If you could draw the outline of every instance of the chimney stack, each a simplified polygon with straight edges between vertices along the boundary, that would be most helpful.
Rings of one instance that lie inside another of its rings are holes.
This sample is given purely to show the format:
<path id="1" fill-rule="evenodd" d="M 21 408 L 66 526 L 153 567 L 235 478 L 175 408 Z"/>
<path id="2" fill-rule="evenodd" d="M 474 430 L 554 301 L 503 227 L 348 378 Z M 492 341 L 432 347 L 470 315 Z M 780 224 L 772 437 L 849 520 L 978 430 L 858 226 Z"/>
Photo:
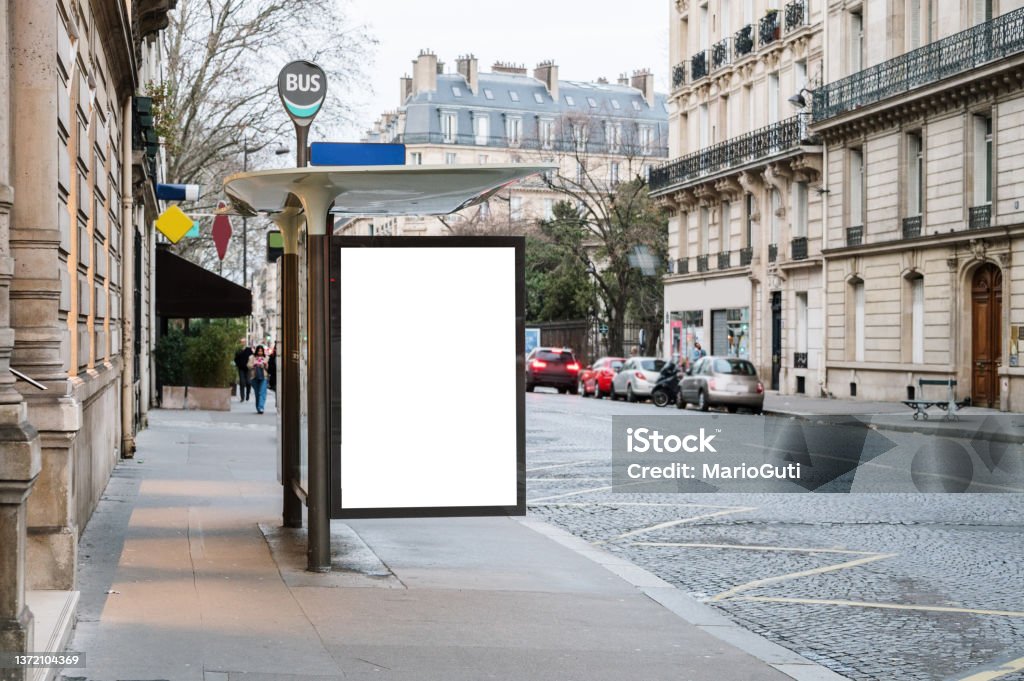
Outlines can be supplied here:
<path id="1" fill-rule="evenodd" d="M 553 60 L 548 60 L 539 63 L 534 70 L 534 78 L 542 82 L 556 103 L 559 101 L 559 91 L 558 68 Z"/>
<path id="2" fill-rule="evenodd" d="M 649 69 L 641 69 L 632 73 L 631 86 L 636 89 L 640 90 L 649 106 L 653 107 L 655 102 L 654 91 L 654 82 L 653 75 Z"/>
<path id="3" fill-rule="evenodd" d="M 437 86 L 438 60 L 436 54 L 426 49 L 421 51 L 417 59 L 413 61 L 412 94 L 417 95 L 423 92 L 436 92 Z"/>
<path id="4" fill-rule="evenodd" d="M 474 55 L 468 54 L 457 58 L 457 72 L 465 78 L 468 88 L 474 95 L 478 94 L 479 85 L 478 72 L 478 61 Z"/>
<path id="5" fill-rule="evenodd" d="M 617 80 L 618 85 L 626 86 L 630 86 L 630 81 L 629 77 L 627 73 L 621 73 Z"/>
<path id="6" fill-rule="evenodd" d="M 501 62 L 503 61 L 496 61 L 492 66 L 492 72 L 497 73 L 504 73 L 518 75 L 526 75 L 527 71 L 525 66 L 520 64 Z"/>
<path id="7" fill-rule="evenodd" d="M 400 79 L 400 106 L 405 104 L 408 98 L 412 95 L 413 89 L 413 82 L 411 77 L 407 75 L 403 75 Z"/>

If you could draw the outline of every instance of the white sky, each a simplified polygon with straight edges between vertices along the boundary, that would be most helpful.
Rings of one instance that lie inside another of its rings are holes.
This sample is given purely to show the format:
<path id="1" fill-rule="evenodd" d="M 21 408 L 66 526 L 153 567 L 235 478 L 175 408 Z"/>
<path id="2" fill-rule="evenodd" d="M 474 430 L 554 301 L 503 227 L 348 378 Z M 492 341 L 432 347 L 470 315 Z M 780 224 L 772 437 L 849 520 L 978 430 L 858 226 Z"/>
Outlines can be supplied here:
<path id="1" fill-rule="evenodd" d="M 373 64 L 367 68 L 373 92 L 352 103 L 360 108 L 360 130 L 368 129 L 381 113 L 398 107 L 399 76 L 411 73 L 411 63 L 423 48 L 431 49 L 445 65 L 446 71 L 454 71 L 456 56 L 472 52 L 478 59 L 481 72 L 490 71 L 495 60 L 524 64 L 530 74 L 538 62 L 552 58 L 559 67 L 559 78 L 564 80 L 593 81 L 603 76 L 613 83 L 620 73 L 647 67 L 653 70 L 657 92 L 668 92 L 668 63 L 669 3 L 665 0 L 518 0 L 490 3 L 479 0 L 348 0 L 351 19 L 366 24 L 379 42 Z"/>

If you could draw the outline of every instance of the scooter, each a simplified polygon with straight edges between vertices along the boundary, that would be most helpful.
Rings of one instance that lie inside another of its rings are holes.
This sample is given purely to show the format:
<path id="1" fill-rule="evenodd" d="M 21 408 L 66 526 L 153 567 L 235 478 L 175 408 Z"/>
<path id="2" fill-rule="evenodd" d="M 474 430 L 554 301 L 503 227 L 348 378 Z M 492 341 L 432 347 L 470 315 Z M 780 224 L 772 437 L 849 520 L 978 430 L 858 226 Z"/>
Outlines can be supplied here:
<path id="1" fill-rule="evenodd" d="M 662 369 L 658 380 L 652 390 L 651 397 L 652 403 L 659 407 L 664 407 L 676 400 L 679 390 L 680 379 L 678 367 L 674 363 L 670 363 Z"/>

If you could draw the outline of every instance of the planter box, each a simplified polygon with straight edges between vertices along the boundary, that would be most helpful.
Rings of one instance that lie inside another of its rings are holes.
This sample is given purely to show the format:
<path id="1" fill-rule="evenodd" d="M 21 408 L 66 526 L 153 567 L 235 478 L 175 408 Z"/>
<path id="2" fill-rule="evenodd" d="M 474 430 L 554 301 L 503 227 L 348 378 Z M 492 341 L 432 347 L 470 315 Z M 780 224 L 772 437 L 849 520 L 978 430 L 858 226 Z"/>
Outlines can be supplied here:
<path id="1" fill-rule="evenodd" d="M 163 386 L 161 405 L 163 409 L 176 409 L 222 411 L 230 411 L 232 388 L 209 388 L 174 386 Z"/>

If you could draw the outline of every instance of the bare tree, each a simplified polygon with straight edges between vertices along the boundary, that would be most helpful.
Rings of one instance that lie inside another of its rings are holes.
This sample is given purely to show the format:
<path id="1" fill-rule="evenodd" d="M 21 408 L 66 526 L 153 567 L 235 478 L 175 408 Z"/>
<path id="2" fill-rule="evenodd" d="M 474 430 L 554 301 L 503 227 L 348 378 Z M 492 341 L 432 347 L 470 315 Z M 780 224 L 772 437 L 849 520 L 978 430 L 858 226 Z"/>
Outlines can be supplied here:
<path id="1" fill-rule="evenodd" d="M 282 66 L 293 59 L 306 59 L 317 62 L 328 73 L 328 98 L 316 123 L 316 131 L 329 133 L 352 120 L 354 92 L 361 90 L 373 40 L 362 26 L 355 25 L 346 18 L 344 0 L 180 0 L 160 38 L 166 67 L 163 81 L 150 86 L 149 94 L 153 97 L 157 131 L 162 140 L 169 182 L 202 184 L 205 196 L 190 208 L 196 212 L 210 212 L 215 207 L 224 175 L 241 170 L 245 155 L 250 169 L 266 164 L 276 146 L 293 145 L 290 121 L 277 101 L 276 76 Z M 178 251 L 206 266 L 217 261 L 209 239 L 183 241 Z M 256 229 L 258 239 L 261 243 L 264 229 Z"/>

